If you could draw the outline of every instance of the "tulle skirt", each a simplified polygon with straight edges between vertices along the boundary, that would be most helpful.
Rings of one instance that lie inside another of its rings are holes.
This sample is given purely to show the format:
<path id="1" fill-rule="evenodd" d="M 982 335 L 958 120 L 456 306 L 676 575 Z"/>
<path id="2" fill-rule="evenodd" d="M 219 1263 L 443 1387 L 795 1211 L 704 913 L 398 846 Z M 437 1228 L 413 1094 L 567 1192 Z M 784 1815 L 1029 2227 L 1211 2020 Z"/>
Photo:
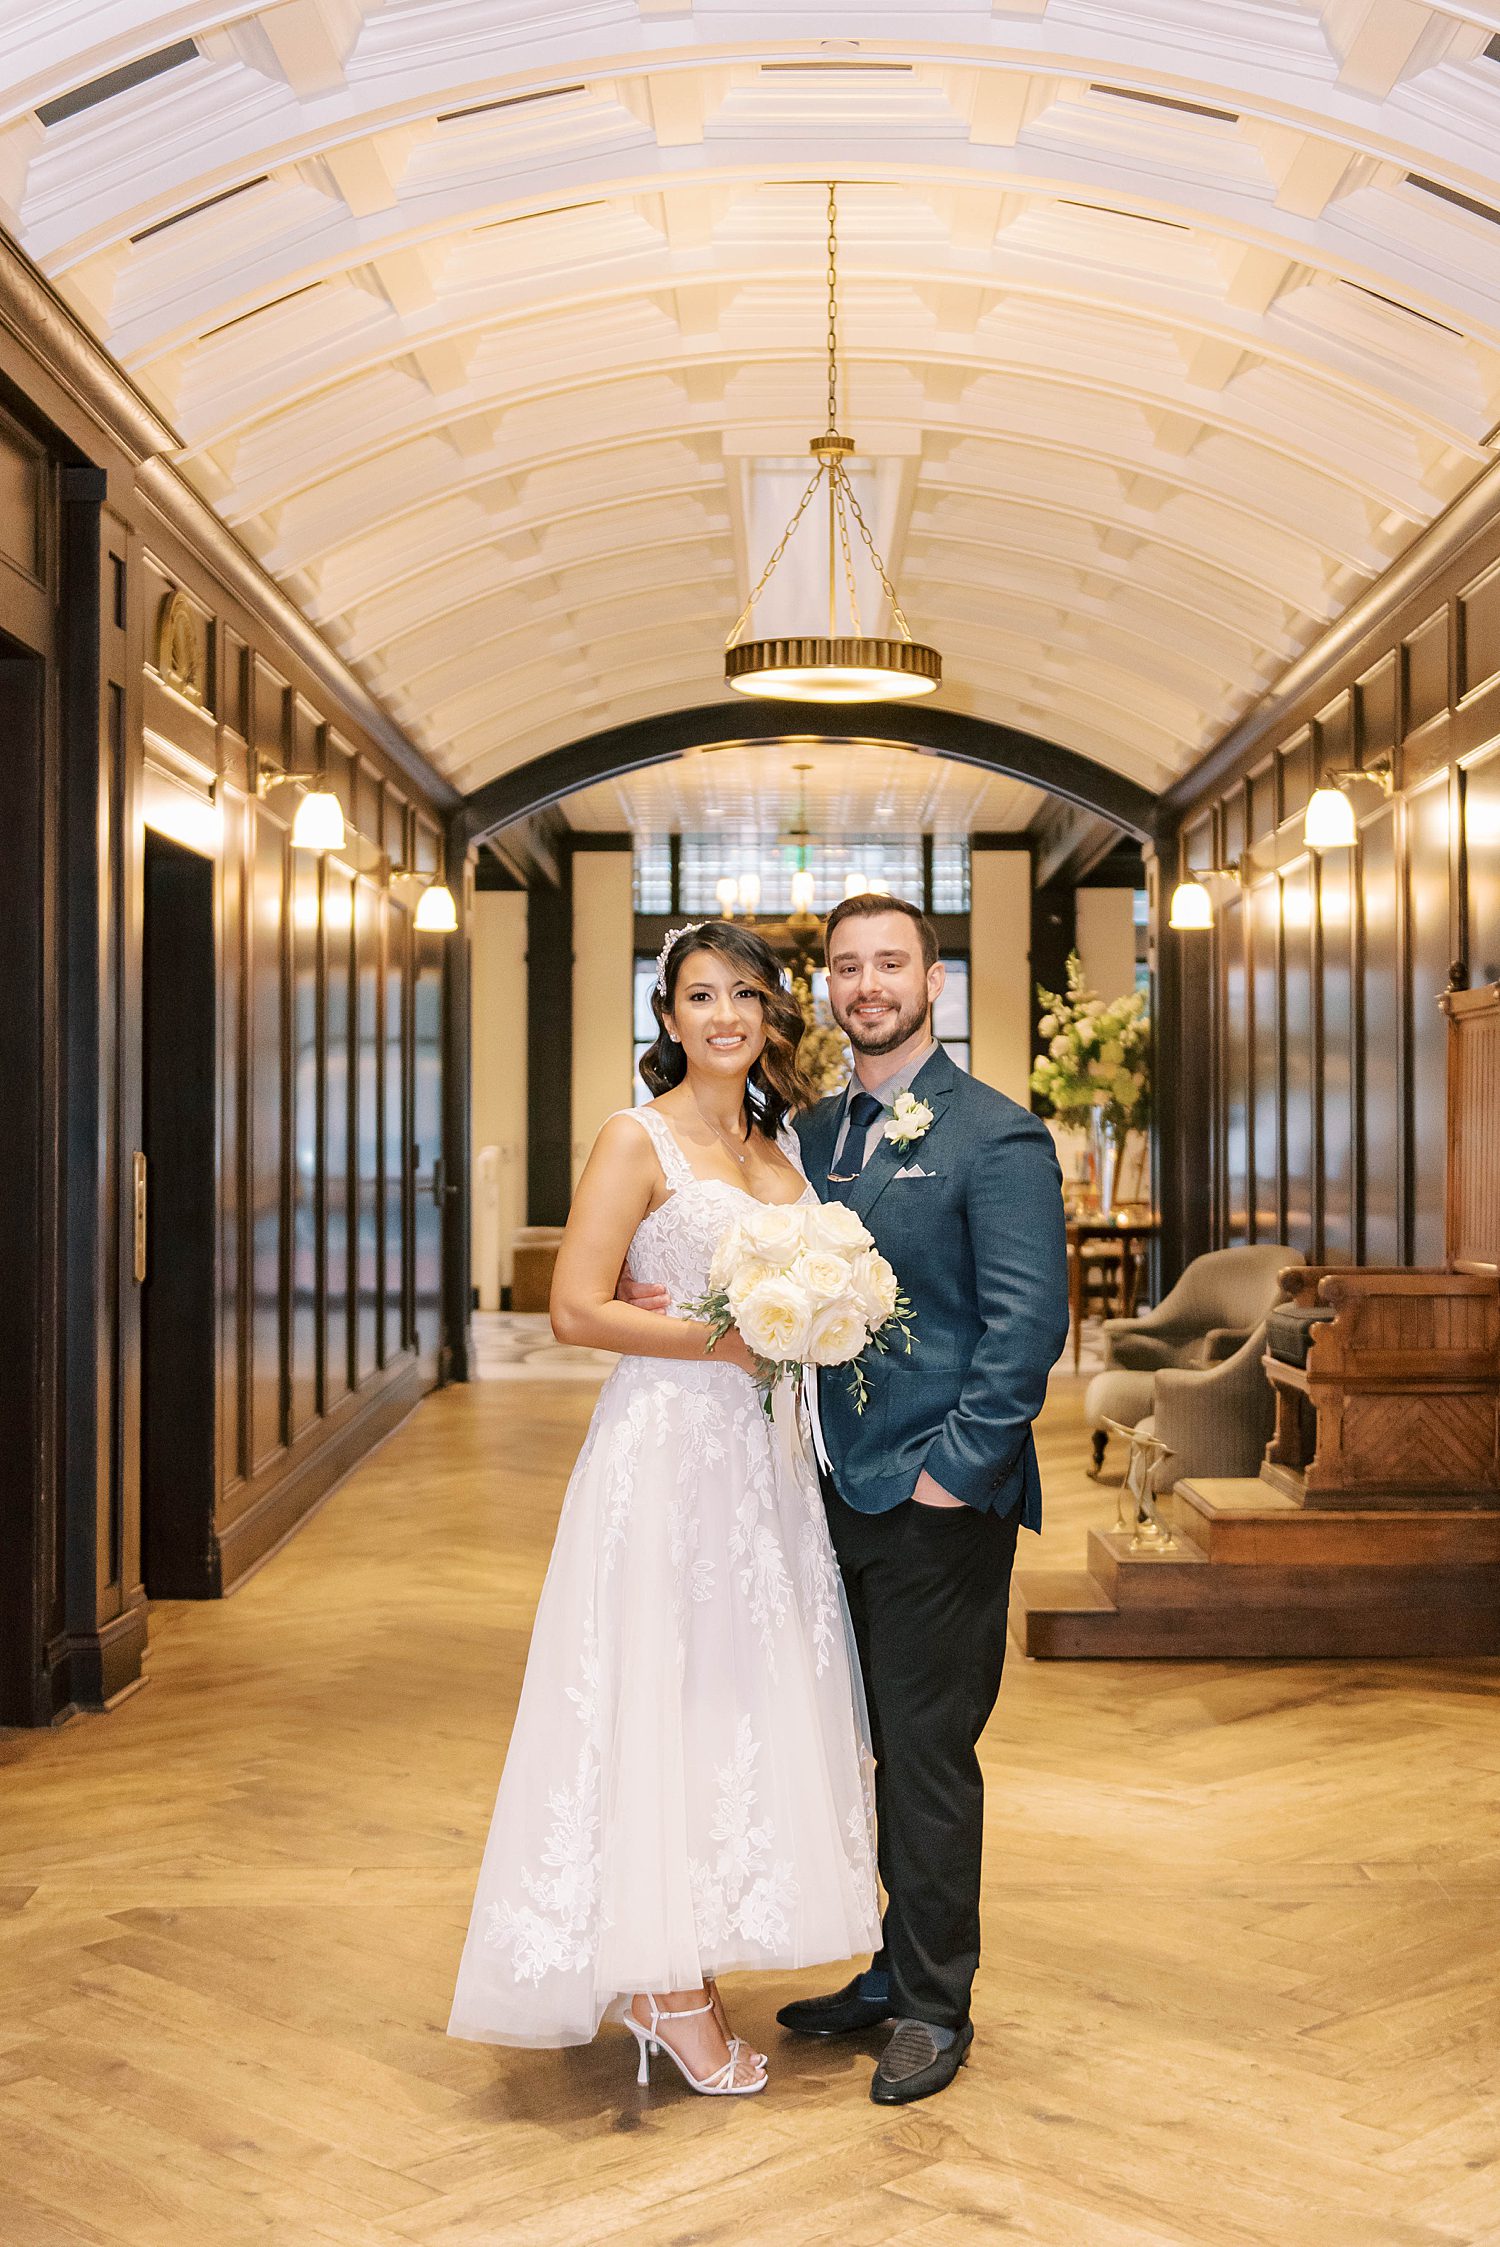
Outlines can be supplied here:
<path id="1" fill-rule="evenodd" d="M 750 1381 L 734 1367 L 624 1358 L 606 1381 L 564 1501 L 459 1971 L 448 2033 L 480 2041 L 553 2047 L 590 2041 L 612 1999 L 637 1991 L 690 1988 L 715 1975 L 750 1968 L 788 1970 L 858 1955 L 880 1942 L 868 1725 L 848 1616 L 801 1417 L 784 1383 L 770 1422 Z"/>

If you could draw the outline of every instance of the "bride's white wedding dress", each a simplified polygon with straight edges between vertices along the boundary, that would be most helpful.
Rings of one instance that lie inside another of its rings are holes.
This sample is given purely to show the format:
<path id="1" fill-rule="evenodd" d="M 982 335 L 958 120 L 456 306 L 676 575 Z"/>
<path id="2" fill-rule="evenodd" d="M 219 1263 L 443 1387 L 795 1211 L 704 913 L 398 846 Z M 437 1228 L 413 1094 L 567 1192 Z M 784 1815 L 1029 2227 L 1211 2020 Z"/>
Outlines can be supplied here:
<path id="1" fill-rule="evenodd" d="M 797 1969 L 879 1946 L 871 1768 L 863 1693 L 817 1480 L 783 1382 L 773 1426 L 749 1377 L 731 1365 L 625 1356 L 607 1378 L 565 1496 L 457 1981 L 448 2033 L 481 2041 L 553 2047 L 592 2040 L 610 2000 L 637 1991 L 687 1989 L 735 1969 Z M 627 1110 L 651 1135 L 670 1195 L 636 1230 L 627 1261 L 633 1278 L 666 1286 L 676 1307 L 706 1292 L 713 1248 L 745 1198 L 742 1188 L 695 1176 L 662 1115 Z"/>

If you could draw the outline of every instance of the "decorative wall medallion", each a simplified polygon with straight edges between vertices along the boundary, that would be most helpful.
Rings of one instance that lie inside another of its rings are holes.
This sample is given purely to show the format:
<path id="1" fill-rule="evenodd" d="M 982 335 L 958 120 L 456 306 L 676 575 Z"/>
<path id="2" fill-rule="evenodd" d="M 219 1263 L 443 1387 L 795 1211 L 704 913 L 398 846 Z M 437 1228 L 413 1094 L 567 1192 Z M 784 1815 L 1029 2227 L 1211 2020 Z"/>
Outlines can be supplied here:
<path id="1" fill-rule="evenodd" d="M 183 592 L 178 590 L 163 598 L 158 631 L 157 668 L 165 684 L 194 704 L 202 707 L 205 700 L 206 666 L 206 632 L 203 622 Z"/>

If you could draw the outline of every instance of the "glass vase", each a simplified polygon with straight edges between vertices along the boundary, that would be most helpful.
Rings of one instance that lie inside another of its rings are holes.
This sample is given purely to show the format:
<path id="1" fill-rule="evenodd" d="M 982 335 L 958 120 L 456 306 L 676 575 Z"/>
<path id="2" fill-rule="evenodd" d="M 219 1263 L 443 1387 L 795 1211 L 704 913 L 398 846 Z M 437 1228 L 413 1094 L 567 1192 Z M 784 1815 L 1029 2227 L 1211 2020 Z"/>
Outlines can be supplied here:
<path id="1" fill-rule="evenodd" d="M 1093 1106 L 1089 1116 L 1089 1143 L 1098 1214 L 1105 1219 L 1114 1216 L 1116 1211 L 1115 1198 L 1118 1180 L 1122 1136 L 1100 1106 Z"/>

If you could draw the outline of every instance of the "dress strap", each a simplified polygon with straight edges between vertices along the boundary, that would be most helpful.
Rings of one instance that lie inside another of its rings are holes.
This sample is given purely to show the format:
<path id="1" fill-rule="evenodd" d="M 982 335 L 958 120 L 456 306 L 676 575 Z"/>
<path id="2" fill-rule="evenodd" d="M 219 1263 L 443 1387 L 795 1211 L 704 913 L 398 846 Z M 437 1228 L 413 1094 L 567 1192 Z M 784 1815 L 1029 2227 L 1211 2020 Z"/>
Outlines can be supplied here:
<path id="1" fill-rule="evenodd" d="M 646 1130 L 656 1152 L 667 1186 L 674 1191 L 693 1181 L 696 1175 L 677 1143 L 669 1125 L 662 1116 L 650 1108 L 637 1107 L 616 1112 L 622 1115 L 629 1115 Z"/>

